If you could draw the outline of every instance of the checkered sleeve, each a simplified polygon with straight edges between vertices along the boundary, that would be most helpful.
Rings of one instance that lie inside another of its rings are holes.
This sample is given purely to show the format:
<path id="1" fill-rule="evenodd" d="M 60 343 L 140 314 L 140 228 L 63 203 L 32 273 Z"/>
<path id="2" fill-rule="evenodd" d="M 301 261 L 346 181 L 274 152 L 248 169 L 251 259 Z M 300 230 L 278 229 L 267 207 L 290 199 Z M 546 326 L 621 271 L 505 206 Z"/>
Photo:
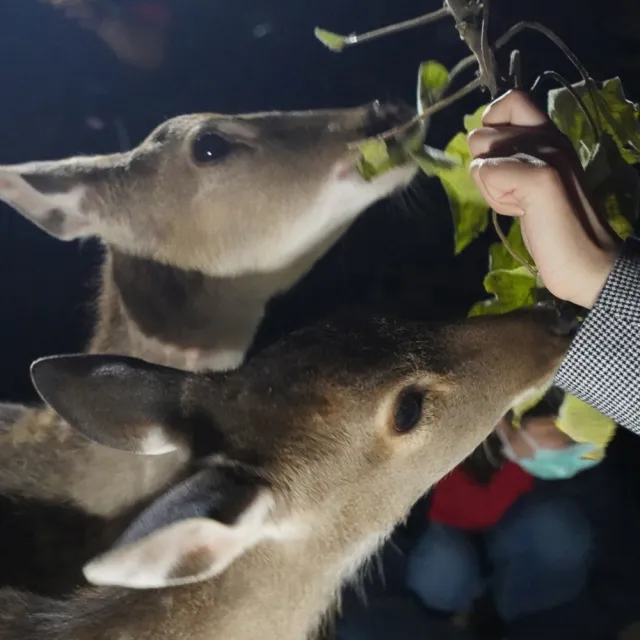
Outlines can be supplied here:
<path id="1" fill-rule="evenodd" d="M 628 238 L 623 245 L 617 260 L 596 303 L 583 322 L 556 377 L 557 385 L 591 405 L 621 425 L 640 434 L 640 238 Z"/>

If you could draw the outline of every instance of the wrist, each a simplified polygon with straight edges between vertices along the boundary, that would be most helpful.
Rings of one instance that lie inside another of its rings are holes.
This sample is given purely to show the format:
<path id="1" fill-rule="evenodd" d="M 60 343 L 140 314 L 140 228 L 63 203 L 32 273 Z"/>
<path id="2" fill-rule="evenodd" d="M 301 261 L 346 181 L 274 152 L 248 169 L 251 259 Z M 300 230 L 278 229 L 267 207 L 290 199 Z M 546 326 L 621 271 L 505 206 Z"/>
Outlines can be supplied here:
<path id="1" fill-rule="evenodd" d="M 596 259 L 590 261 L 589 268 L 582 283 L 581 290 L 576 292 L 571 302 L 589 310 L 594 306 L 600 295 L 616 262 L 617 256 L 617 252 L 600 252 Z"/>

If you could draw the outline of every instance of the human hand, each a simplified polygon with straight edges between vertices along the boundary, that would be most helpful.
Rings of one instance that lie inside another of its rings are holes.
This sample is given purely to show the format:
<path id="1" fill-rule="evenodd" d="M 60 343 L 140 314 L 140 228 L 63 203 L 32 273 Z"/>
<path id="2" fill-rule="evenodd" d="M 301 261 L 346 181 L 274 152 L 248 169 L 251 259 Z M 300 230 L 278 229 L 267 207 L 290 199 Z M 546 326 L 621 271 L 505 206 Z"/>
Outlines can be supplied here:
<path id="1" fill-rule="evenodd" d="M 470 167 L 471 174 L 487 202 L 497 213 L 521 218 L 521 228 L 524 241 L 537 266 L 541 278 L 548 290 L 557 297 L 587 308 L 593 306 L 614 264 L 617 253 L 617 239 L 607 223 L 600 219 L 587 197 L 582 184 L 583 172 L 578 159 L 569 141 L 556 127 L 547 115 L 536 107 L 522 91 L 513 90 L 492 102 L 483 115 L 482 128 L 472 131 L 469 136 L 469 146 L 474 159 Z"/>

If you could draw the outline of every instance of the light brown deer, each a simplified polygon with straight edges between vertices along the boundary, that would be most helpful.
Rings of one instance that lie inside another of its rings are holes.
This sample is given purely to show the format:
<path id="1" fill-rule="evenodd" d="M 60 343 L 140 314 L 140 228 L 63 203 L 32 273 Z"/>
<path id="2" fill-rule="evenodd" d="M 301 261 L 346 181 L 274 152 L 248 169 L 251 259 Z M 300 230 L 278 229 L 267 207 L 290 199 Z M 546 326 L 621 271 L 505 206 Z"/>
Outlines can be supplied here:
<path id="1" fill-rule="evenodd" d="M 517 399 L 550 381 L 570 340 L 553 333 L 553 313 L 533 311 L 490 318 L 476 318 L 439 326 L 349 315 L 295 333 L 234 371 L 215 374 L 194 374 L 119 356 L 85 355 L 43 359 L 33 365 L 32 374 L 39 393 L 70 423 L 93 441 L 139 454 L 160 454 L 175 449 L 190 448 L 197 463 L 188 478 L 163 495 L 135 521 L 113 548 L 84 567 L 86 576 L 97 588 L 85 589 L 63 602 L 5 590 L 0 596 L 0 639 L 5 640 L 207 640 L 211 638 L 301 640 L 314 633 L 345 580 L 368 558 L 427 488 L 462 461 L 489 433 L 493 426 Z"/>
<path id="2" fill-rule="evenodd" d="M 268 301 L 296 283 L 369 205 L 409 183 L 417 170 L 412 166 L 398 168 L 368 183 L 362 179 L 355 168 L 357 153 L 348 149 L 348 144 L 412 116 L 409 109 L 375 103 L 364 107 L 331 111 L 226 116 L 206 114 L 177 117 L 164 123 L 136 148 L 126 153 L 0 167 L 0 197 L 49 234 L 66 241 L 96 236 L 103 241 L 106 251 L 98 309 L 98 324 L 89 351 L 123 354 L 186 370 L 220 370 L 238 367 L 250 346 Z M 161 457 L 140 458 L 84 441 L 50 411 L 0 405 L 0 446 L 0 494 L 55 503 L 68 502 L 97 517 L 114 518 L 162 488 L 184 468 L 187 453 L 178 451 Z M 11 526 L 5 517 L 1 527 Z"/>

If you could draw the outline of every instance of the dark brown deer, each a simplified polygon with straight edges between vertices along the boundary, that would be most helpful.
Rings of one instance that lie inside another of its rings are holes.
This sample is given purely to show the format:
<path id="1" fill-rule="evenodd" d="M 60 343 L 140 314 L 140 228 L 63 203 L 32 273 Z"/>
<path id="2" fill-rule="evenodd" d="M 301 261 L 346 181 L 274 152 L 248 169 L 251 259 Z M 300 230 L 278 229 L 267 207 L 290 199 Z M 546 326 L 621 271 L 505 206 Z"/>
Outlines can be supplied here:
<path id="1" fill-rule="evenodd" d="M 115 355 L 62 356 L 40 360 L 31 371 L 41 396 L 88 439 L 135 454 L 162 454 L 172 450 L 189 450 L 195 462 L 189 476 L 146 509 L 111 549 L 85 566 L 85 576 L 98 588 L 85 588 L 64 602 L 5 590 L 0 597 L 0 639 L 13 640 L 209 640 L 213 638 L 299 640 L 310 637 L 335 599 L 336 593 L 429 487 L 460 462 L 487 436 L 497 421 L 518 399 L 550 382 L 570 340 L 553 332 L 553 313 L 531 311 L 490 318 L 477 318 L 438 326 L 347 315 L 294 334 L 254 358 L 238 370 L 216 374 L 190 373 Z"/>

